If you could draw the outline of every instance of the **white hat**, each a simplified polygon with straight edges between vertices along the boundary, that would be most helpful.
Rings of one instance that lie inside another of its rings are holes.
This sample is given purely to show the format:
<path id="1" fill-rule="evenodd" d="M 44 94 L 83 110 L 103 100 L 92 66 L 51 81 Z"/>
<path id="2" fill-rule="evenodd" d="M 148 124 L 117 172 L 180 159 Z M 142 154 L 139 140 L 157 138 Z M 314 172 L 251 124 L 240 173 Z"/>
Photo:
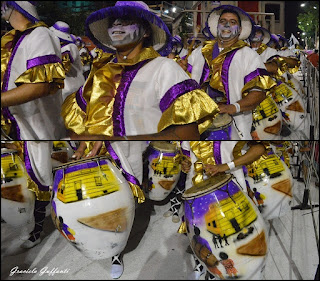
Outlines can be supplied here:
<path id="1" fill-rule="evenodd" d="M 7 5 L 12 7 L 16 10 L 22 14 L 28 19 L 33 22 L 41 21 L 36 10 L 36 5 L 35 1 L 6 1 Z"/>
<path id="2" fill-rule="evenodd" d="M 220 16 L 224 10 L 231 10 L 239 15 L 241 23 L 241 32 L 238 39 L 242 40 L 246 39 L 250 36 L 253 31 L 253 27 L 254 23 L 251 17 L 244 11 L 240 8 L 235 6 L 229 5 L 222 5 L 215 8 L 214 8 L 208 16 L 206 23 L 207 30 L 209 34 L 216 38 L 217 36 L 217 31 L 218 23 Z"/>
<path id="3" fill-rule="evenodd" d="M 147 4 L 142 1 L 117 1 L 115 6 L 101 9 L 92 13 L 86 20 L 85 26 L 86 30 L 86 34 L 95 45 L 106 52 L 116 53 L 116 48 L 112 46 L 112 42 L 108 34 L 109 22 L 110 18 L 121 18 L 126 17 L 142 19 L 148 22 L 152 30 L 152 47 L 163 56 L 167 56 L 172 50 L 172 36 L 165 23 L 155 14 L 151 12 Z"/>
<path id="4" fill-rule="evenodd" d="M 260 26 L 261 25 L 254 25 L 254 31 L 252 35 L 253 36 L 250 36 L 249 40 L 251 41 L 255 34 L 255 32 L 259 30 L 260 31 L 263 33 L 263 38 L 262 43 L 266 44 L 270 41 L 271 37 L 271 34 L 269 30 Z"/>
<path id="5" fill-rule="evenodd" d="M 57 21 L 54 25 L 49 28 L 58 38 L 63 40 L 69 42 L 73 43 L 74 42 L 72 37 L 70 33 L 70 28 L 68 24 L 64 22 L 60 21 Z"/>

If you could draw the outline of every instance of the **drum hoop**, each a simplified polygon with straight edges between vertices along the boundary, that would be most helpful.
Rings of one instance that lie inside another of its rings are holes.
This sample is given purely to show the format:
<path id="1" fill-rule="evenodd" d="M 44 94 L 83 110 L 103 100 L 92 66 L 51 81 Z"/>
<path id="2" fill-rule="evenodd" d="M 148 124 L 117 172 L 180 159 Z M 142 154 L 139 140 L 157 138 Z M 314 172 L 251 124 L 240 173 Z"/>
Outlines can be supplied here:
<path id="1" fill-rule="evenodd" d="M 178 148 L 177 147 L 170 149 L 155 147 L 156 143 L 157 142 L 150 142 L 150 146 L 154 149 L 161 152 L 174 153 L 178 151 Z M 168 143 L 166 144 L 170 145 L 175 146 L 174 144 Z"/>
<path id="2" fill-rule="evenodd" d="M 5 148 L 2 148 L 1 151 L 1 155 L 10 154 L 16 154 L 19 152 L 17 150 Z"/>
<path id="3" fill-rule="evenodd" d="M 210 127 L 209 126 L 208 131 L 215 131 L 219 130 L 224 129 L 230 126 L 234 120 L 234 118 L 230 115 L 228 113 L 229 118 L 230 116 L 230 121 L 227 123 L 219 127 L 214 127 L 216 128 Z"/>
<path id="4" fill-rule="evenodd" d="M 182 195 L 182 199 L 184 200 L 188 200 L 197 198 L 210 193 L 215 190 L 216 190 L 222 186 L 226 185 L 227 184 L 234 179 L 234 176 L 231 174 L 226 174 L 225 173 L 226 177 L 223 181 L 216 184 L 216 186 L 215 186 L 210 189 L 204 191 L 200 191 L 196 192 L 191 195 L 186 194 L 186 192 Z M 204 183 L 202 182 L 198 184 L 198 185 L 202 185 Z M 211 179 L 210 177 L 207 181 L 214 178 L 213 176 Z M 193 186 L 197 186 L 197 184 L 196 185 Z"/>
<path id="5" fill-rule="evenodd" d="M 85 158 L 77 160 L 71 162 L 65 163 L 54 168 L 53 167 L 53 171 L 57 171 L 58 170 L 67 168 L 80 164 L 97 161 L 98 160 L 108 160 L 112 162 L 112 159 L 108 156 L 94 156 L 96 157 Z"/>

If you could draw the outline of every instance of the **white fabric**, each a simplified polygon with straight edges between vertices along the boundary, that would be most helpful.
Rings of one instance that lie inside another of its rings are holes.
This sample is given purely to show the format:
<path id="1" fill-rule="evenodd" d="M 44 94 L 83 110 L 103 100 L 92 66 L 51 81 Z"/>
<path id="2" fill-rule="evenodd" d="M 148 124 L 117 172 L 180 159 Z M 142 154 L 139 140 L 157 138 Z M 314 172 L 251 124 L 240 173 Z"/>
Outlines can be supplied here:
<path id="1" fill-rule="evenodd" d="M 285 49 L 287 50 L 280 50 L 278 51 L 278 55 L 284 57 L 292 57 L 296 58 L 296 57 L 295 53 L 291 50 L 289 49 Z"/>
<path id="2" fill-rule="evenodd" d="M 64 137 L 66 133 L 63 120 L 60 114 L 61 110 L 62 100 L 61 90 L 58 90 L 55 94 L 33 100 L 21 105 L 11 106 L 10 105 L 9 110 L 16 120 L 20 129 L 21 137 L 22 140 L 57 139 Z M 17 78 L 27 70 L 27 61 L 34 58 L 49 55 L 56 55 L 61 59 L 61 50 L 58 38 L 54 37 L 50 31 L 44 27 L 37 27 L 23 39 L 14 57 L 10 71 L 8 90 L 16 88 L 15 81 Z"/>
<path id="3" fill-rule="evenodd" d="M 184 48 L 183 48 L 180 53 L 179 55 L 181 59 L 182 58 L 188 54 L 188 49 Z"/>
<path id="4" fill-rule="evenodd" d="M 244 79 L 247 75 L 251 73 L 257 69 L 266 69 L 264 64 L 259 55 L 255 51 L 248 47 L 243 47 L 236 52 L 233 58 L 229 68 L 228 79 L 229 94 L 230 100 L 230 104 L 237 102 L 242 99 L 241 91 L 244 86 Z M 232 125 L 231 134 L 231 139 L 234 140 L 240 139 L 247 140 L 252 140 L 251 132 L 252 116 L 252 111 L 247 111 L 233 116 L 234 122 L 241 133 L 238 132 L 234 124 Z M 203 71 L 205 60 L 201 52 L 201 48 L 196 48 L 192 53 L 189 58 L 188 63 L 192 65 L 192 78 L 199 82 Z"/>
<path id="5" fill-rule="evenodd" d="M 66 73 L 66 77 L 64 81 L 65 84 L 62 93 L 63 100 L 65 100 L 67 96 L 78 90 L 85 83 L 85 79 L 83 75 L 83 68 L 78 47 L 75 44 L 72 43 L 65 45 L 61 48 L 61 52 L 62 54 L 65 52 L 69 51 L 71 56 L 73 60 L 73 63 L 71 63 L 71 67 L 68 73 Z"/>
<path id="6" fill-rule="evenodd" d="M 26 141 L 27 149 L 32 169 L 36 177 L 41 184 L 48 186 L 53 185 L 53 179 L 51 157 L 51 153 L 53 145 L 52 141 Z"/>
<path id="7" fill-rule="evenodd" d="M 277 50 L 274 49 L 270 47 L 268 47 L 263 51 L 264 52 L 260 54 L 260 57 L 264 63 L 266 63 L 268 59 L 274 56 L 278 55 L 278 54 Z"/>
<path id="8" fill-rule="evenodd" d="M 165 57 L 157 57 L 142 67 L 138 72 L 131 84 L 125 101 L 124 118 L 125 128 L 127 136 L 133 135 L 150 134 L 157 133 L 157 127 L 161 117 L 162 113 L 159 107 L 161 99 L 171 87 L 190 78 L 176 62 Z"/>

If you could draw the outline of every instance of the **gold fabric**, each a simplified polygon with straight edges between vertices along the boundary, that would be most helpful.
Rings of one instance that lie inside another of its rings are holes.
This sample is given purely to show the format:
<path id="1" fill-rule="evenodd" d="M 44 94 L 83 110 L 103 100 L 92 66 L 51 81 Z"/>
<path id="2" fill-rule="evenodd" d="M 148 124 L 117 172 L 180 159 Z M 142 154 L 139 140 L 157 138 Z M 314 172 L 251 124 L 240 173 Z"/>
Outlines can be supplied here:
<path id="1" fill-rule="evenodd" d="M 262 43 L 258 49 L 256 51 L 260 56 L 268 47 L 266 44 Z"/>
<path id="2" fill-rule="evenodd" d="M 200 134 L 202 133 L 211 126 L 213 120 L 219 111 L 218 105 L 203 91 L 199 89 L 197 89 L 182 95 L 175 100 L 168 109 L 164 111 L 158 124 L 158 132 L 159 132 L 172 125 L 179 125 L 188 124 L 196 122 L 198 123 L 198 129 Z"/>
<path id="3" fill-rule="evenodd" d="M 258 88 L 264 91 L 269 92 L 269 90 L 277 85 L 277 83 L 268 75 L 260 75 L 258 76 L 246 83 L 242 89 L 241 94 L 242 92 L 242 97 L 244 97 L 248 94 L 250 90 L 254 88 Z"/>
<path id="4" fill-rule="evenodd" d="M 35 193 L 36 199 L 36 200 L 43 201 L 50 201 L 51 197 L 51 191 L 41 191 L 38 187 L 36 183 L 29 177 L 29 174 L 27 177 L 28 185 L 28 189 L 33 192 Z"/>
<path id="5" fill-rule="evenodd" d="M 66 74 L 70 71 L 71 67 L 71 63 L 70 56 L 68 53 L 64 53 L 63 55 L 62 53 L 62 64 L 64 68 Z"/>

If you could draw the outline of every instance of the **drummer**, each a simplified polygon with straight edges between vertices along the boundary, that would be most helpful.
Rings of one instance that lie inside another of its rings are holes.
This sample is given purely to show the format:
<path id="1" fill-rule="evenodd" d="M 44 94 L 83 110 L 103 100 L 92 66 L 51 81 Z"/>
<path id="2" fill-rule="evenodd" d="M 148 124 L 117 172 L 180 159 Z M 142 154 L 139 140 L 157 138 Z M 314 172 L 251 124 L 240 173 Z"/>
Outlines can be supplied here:
<path id="1" fill-rule="evenodd" d="M 252 32 L 253 28 L 253 22 L 251 18 L 248 14 L 238 7 L 227 5 L 222 5 L 212 10 L 209 15 L 206 23 L 208 35 L 217 39 L 206 41 L 205 45 L 194 50 L 187 61 L 192 67 L 192 77 L 201 85 L 205 82 L 210 82 L 206 92 L 219 104 L 220 113 L 226 113 L 233 116 L 234 121 L 231 132 L 231 140 L 252 140 L 251 134 L 252 112 L 265 98 L 267 91 L 276 84 L 271 78 L 258 54 L 248 47 L 244 40 L 248 38 Z"/>
<path id="2" fill-rule="evenodd" d="M 89 76 L 84 86 L 76 93 L 71 94 L 65 101 L 62 108 L 62 113 L 66 126 L 71 132 L 71 138 L 88 140 L 89 135 L 92 140 L 141 140 L 146 139 L 160 140 L 199 139 L 203 130 L 210 126 L 212 120 L 218 112 L 218 108 L 216 104 L 204 91 L 200 90 L 199 85 L 193 80 L 172 60 L 166 57 L 171 50 L 171 35 L 164 22 L 155 14 L 150 11 L 148 5 L 141 1 L 118 1 L 114 7 L 108 7 L 93 13 L 86 19 L 86 28 L 88 32 L 88 36 L 97 46 L 105 51 L 102 56 L 96 58 Z M 111 73 L 111 78 L 106 73 Z"/>
<path id="3" fill-rule="evenodd" d="M 244 174 L 242 168 L 243 165 L 249 164 L 260 158 L 260 157 L 265 151 L 265 147 L 262 142 L 250 141 L 190 141 L 190 154 L 192 165 L 186 183 L 186 189 L 188 189 L 204 180 L 209 176 L 214 176 L 219 173 L 229 173 L 233 174 L 237 183 L 241 186 L 243 190 L 246 190 L 246 183 Z M 198 280 L 201 275 L 205 273 L 204 269 L 198 259 L 194 255 L 195 262 L 195 266 L 191 276 L 190 276 L 189 280 Z M 185 232 L 185 226 L 183 222 L 179 230 L 180 234 Z M 238 146 L 243 149 L 241 157 L 237 150 Z M 208 280 L 213 280 L 214 278 L 208 271 Z M 233 155 L 237 155 L 235 160 Z"/>
<path id="4" fill-rule="evenodd" d="M 107 141 L 104 142 L 100 141 L 92 142 L 94 141 L 81 141 L 78 148 L 72 157 L 73 159 L 77 160 L 81 158 L 89 158 L 98 155 L 109 155 L 117 164 L 122 169 L 122 173 L 128 182 L 136 199 L 138 204 L 144 203 L 145 199 L 144 194 L 141 188 L 142 176 L 142 152 L 146 147 L 147 143 L 144 141 L 135 141 L 131 142 L 125 141 L 115 141 L 111 142 Z M 124 268 L 123 257 L 123 253 L 119 253 L 111 258 L 112 265 L 110 274 L 113 279 L 118 279 L 122 275 Z"/>
<path id="5" fill-rule="evenodd" d="M 29 178 L 28 181 L 28 189 L 34 192 L 36 197 L 34 209 L 34 218 L 35 222 L 33 230 L 29 234 L 29 236 L 24 239 L 25 241 L 19 246 L 22 248 L 28 249 L 35 246 L 41 242 L 41 235 L 46 214 L 46 208 L 49 204 L 51 195 L 50 191 L 50 187 L 53 183 L 53 179 L 51 158 L 52 142 L 50 141 L 43 141 L 39 142 L 33 141 L 15 141 L 11 142 L 2 143 L 2 146 L 12 149 L 17 150 L 18 154 L 25 164 L 26 170 Z"/>

